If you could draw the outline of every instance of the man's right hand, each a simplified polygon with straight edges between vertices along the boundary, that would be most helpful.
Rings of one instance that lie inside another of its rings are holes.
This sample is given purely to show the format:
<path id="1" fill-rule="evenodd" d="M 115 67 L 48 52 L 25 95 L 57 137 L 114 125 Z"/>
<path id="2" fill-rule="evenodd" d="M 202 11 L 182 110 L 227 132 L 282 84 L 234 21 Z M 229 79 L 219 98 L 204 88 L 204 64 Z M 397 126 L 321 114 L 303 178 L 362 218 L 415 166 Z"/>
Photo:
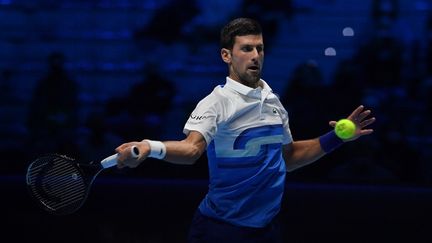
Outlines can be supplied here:
<path id="1" fill-rule="evenodd" d="M 148 156 L 150 152 L 150 147 L 147 141 L 142 141 L 140 142 L 133 142 L 125 143 L 117 147 L 115 150 L 118 154 L 117 166 L 118 168 L 122 168 L 126 167 L 135 168 L 143 162 Z M 131 150 L 133 146 L 137 147 L 139 151 L 138 157 L 134 157 L 131 151 Z"/>

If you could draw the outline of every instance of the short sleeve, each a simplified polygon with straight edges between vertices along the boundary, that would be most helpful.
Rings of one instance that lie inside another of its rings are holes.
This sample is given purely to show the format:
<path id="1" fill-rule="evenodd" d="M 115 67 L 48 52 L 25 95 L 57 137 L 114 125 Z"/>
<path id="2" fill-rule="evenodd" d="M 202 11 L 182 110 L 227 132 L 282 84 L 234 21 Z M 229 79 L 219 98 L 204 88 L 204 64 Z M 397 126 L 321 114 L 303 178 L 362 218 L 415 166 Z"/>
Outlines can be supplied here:
<path id="1" fill-rule="evenodd" d="M 217 106 L 211 96 L 207 96 L 207 97 L 200 101 L 194 110 L 189 117 L 184 127 L 183 132 L 187 135 L 192 131 L 196 131 L 202 134 L 206 141 L 207 145 L 209 145 L 217 131 L 217 120 L 219 112 L 217 110 Z"/>
<path id="2" fill-rule="evenodd" d="M 283 140 L 283 144 L 288 144 L 292 142 L 293 142 L 293 140 L 289 125 L 289 120 L 288 113 L 284 107 L 282 105 L 281 108 L 281 115 L 283 126 L 284 137 Z"/>

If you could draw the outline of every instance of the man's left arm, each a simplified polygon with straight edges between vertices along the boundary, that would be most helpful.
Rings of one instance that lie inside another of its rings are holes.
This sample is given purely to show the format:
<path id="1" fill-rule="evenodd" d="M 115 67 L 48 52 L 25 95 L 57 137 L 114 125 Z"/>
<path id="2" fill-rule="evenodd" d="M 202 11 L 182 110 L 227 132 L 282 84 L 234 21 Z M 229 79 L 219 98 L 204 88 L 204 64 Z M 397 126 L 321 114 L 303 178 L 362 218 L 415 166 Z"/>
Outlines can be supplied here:
<path id="1" fill-rule="evenodd" d="M 326 154 L 321 148 L 320 144 L 319 139 L 312 139 L 306 140 L 298 141 L 283 145 L 283 155 L 286 165 L 288 173 L 289 172 L 314 162 Z"/>
<path id="2" fill-rule="evenodd" d="M 283 145 L 283 155 L 288 171 L 292 171 L 296 169 L 312 163 L 342 144 L 342 143 L 355 140 L 362 136 L 367 135 L 372 133 L 374 130 L 365 128 L 374 122 L 376 117 L 368 118 L 371 113 L 371 110 L 365 110 L 363 105 L 358 107 L 346 118 L 353 121 L 356 126 L 356 131 L 354 136 L 347 140 L 342 140 L 336 137 L 333 131 L 330 132 L 318 138 L 307 140 L 295 141 L 291 143 Z M 333 127 L 336 125 L 336 121 L 330 121 L 329 125 Z"/>

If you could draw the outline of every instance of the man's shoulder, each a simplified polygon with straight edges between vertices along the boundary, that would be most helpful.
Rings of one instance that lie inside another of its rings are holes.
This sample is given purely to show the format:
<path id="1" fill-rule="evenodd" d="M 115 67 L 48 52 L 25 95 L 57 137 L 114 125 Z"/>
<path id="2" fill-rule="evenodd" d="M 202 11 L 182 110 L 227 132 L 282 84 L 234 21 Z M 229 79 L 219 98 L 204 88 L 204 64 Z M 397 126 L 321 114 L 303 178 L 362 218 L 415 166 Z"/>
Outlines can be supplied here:
<path id="1" fill-rule="evenodd" d="M 213 110 L 219 113 L 219 112 L 223 112 L 225 113 L 231 110 L 231 108 L 235 107 L 234 102 L 235 98 L 233 96 L 226 88 L 225 90 L 223 85 L 219 85 L 214 88 L 212 92 L 207 95 L 207 96 L 200 100 L 197 106 L 201 108 L 201 109 L 204 108 Z"/>
<path id="2" fill-rule="evenodd" d="M 205 97 L 200 101 L 202 101 L 213 102 L 211 103 L 218 102 L 223 102 L 230 98 L 231 96 L 224 87 L 224 85 L 218 85 Z"/>

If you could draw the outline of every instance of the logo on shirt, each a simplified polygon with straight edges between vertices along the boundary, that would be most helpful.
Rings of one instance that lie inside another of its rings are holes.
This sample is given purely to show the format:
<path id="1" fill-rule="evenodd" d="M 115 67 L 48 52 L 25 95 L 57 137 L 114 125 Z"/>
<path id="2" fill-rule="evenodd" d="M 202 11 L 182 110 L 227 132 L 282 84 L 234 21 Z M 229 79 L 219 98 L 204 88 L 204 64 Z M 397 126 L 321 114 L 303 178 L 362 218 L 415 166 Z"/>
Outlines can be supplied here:
<path id="1" fill-rule="evenodd" d="M 207 118 L 207 116 L 203 116 L 195 115 L 191 114 L 190 116 L 190 120 L 191 119 L 199 121 Z"/>
<path id="2" fill-rule="evenodd" d="M 272 111 L 274 115 L 278 115 L 279 113 L 276 108 L 273 108 Z"/>
<path id="3" fill-rule="evenodd" d="M 213 140 L 208 148 L 208 153 L 209 159 L 217 161 L 217 166 L 220 168 L 243 168 L 260 166 L 266 161 L 273 163 L 278 160 L 281 150 L 281 146 L 284 140 L 283 131 L 283 127 L 280 123 L 275 125 L 267 125 L 259 127 L 255 127 L 244 130 L 241 134 L 238 135 L 233 143 L 224 140 L 218 141 Z"/>

